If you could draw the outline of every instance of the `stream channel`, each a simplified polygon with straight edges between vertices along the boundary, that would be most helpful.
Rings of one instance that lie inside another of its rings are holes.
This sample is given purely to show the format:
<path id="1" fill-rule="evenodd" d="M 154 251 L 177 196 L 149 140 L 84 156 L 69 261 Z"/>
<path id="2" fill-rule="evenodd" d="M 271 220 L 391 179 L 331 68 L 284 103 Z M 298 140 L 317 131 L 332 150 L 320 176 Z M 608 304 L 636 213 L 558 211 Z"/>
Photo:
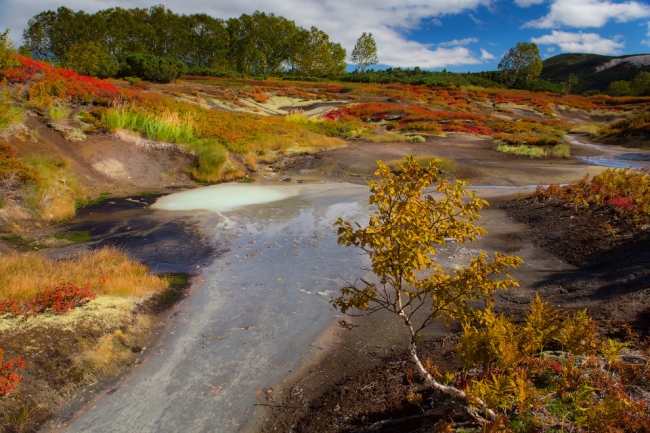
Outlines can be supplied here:
<path id="1" fill-rule="evenodd" d="M 321 349 L 313 345 L 338 315 L 328 302 L 346 280 L 353 281 L 365 274 L 369 262 L 358 250 L 339 246 L 333 223 L 337 218 L 364 223 L 374 208 L 368 205 L 368 186 L 346 183 L 311 184 L 264 186 L 260 185 L 226 184 L 199 188 L 162 197 L 145 210 L 138 204 L 140 213 L 148 212 L 150 220 L 163 219 L 167 225 L 180 221 L 193 221 L 207 239 L 208 247 L 192 245 L 192 237 L 176 238 L 173 250 L 146 250 L 147 236 L 142 239 L 143 247 L 134 254 L 159 271 L 185 271 L 190 260 L 183 257 L 184 252 L 195 248 L 195 254 L 211 254 L 215 259 L 203 261 L 194 269 L 193 289 L 168 313 L 170 320 L 155 346 L 147 349 L 142 363 L 132 369 L 110 390 L 92 398 L 66 424 L 66 432 L 227 432 L 254 431 L 261 413 L 254 404 L 273 394 L 270 387 L 298 370 Z M 583 161 L 591 165 L 628 166 L 644 165 L 648 154 L 640 154 L 636 162 L 625 159 L 622 151 L 602 150 L 608 154 Z M 473 187 L 482 196 L 511 195 L 514 190 L 525 192 L 534 190 L 534 186 L 502 187 Z M 165 261 L 146 260 L 162 254 Z M 185 267 L 171 266 L 177 258 Z"/>

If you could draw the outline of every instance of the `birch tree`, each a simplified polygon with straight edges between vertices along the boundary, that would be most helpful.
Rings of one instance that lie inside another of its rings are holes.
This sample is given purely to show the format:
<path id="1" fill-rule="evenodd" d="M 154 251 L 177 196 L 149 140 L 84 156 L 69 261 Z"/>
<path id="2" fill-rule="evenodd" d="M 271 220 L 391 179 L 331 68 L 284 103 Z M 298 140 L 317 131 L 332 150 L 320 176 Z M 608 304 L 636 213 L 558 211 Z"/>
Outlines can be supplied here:
<path id="1" fill-rule="evenodd" d="M 378 160 L 377 181 L 370 182 L 370 203 L 377 207 L 365 227 L 338 219 L 335 224 L 338 229 L 338 244 L 360 248 L 369 256 L 373 271 L 379 282 L 375 283 L 361 279 L 342 288 L 340 296 L 331 302 L 344 313 L 352 309 L 370 312 L 386 310 L 403 322 L 409 343 L 408 354 L 418 373 L 429 386 L 467 403 L 467 412 L 476 420 L 484 423 L 496 414 L 479 399 L 469 397 L 465 391 L 439 382 L 425 369 L 419 357 L 417 343 L 424 329 L 439 319 L 448 324 L 452 319 L 467 322 L 478 317 L 479 312 L 472 302 L 481 300 L 487 309 L 494 304 L 494 294 L 497 290 L 517 287 L 518 283 L 507 271 L 522 263 L 521 258 L 495 253 L 490 257 L 484 253 L 472 258 L 469 265 L 455 270 L 450 274 L 435 260 L 436 248 L 451 239 L 457 242 L 474 241 L 487 232 L 475 224 L 481 210 L 488 203 L 467 190 L 468 182 L 459 180 L 452 183 L 442 178 L 439 168 L 433 160 L 427 167 L 420 166 L 410 155 L 397 174 L 382 162 Z M 433 184 L 438 198 L 424 192 Z M 470 405 L 479 408 L 481 415 L 468 409 Z"/>

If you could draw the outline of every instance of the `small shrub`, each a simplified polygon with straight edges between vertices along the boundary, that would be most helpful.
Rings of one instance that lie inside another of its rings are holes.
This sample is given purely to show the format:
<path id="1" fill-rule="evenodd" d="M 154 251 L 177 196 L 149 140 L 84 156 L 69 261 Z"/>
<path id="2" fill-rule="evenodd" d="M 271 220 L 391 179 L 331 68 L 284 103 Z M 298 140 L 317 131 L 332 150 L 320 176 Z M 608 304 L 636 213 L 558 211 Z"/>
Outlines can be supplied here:
<path id="1" fill-rule="evenodd" d="M 5 362 L 4 357 L 4 353 L 2 349 L 0 349 L 0 397 L 3 397 L 10 393 L 16 386 L 20 382 L 21 378 L 16 372 L 18 369 L 22 369 L 25 365 L 25 362 L 20 358 L 16 358 L 10 361 Z"/>
<path id="2" fill-rule="evenodd" d="M 0 316 L 9 314 L 12 318 L 21 316 L 25 319 L 48 312 L 59 315 L 67 313 L 71 309 L 84 305 L 98 296 L 87 288 L 89 286 L 79 287 L 73 284 L 65 283 L 38 293 L 34 295 L 31 299 L 23 300 L 13 298 L 0 300 Z"/>
<path id="3" fill-rule="evenodd" d="M 105 78 L 111 77 L 117 74 L 119 66 L 117 61 L 108 51 L 103 44 L 93 41 L 88 41 L 70 46 L 65 52 L 63 66 L 77 73 L 94 77 Z"/>

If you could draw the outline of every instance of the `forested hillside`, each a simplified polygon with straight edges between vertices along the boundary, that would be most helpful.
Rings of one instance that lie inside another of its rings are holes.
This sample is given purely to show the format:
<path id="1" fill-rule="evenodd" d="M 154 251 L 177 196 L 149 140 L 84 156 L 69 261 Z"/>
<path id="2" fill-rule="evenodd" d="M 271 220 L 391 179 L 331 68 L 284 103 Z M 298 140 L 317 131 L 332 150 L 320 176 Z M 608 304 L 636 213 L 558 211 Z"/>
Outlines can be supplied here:
<path id="1" fill-rule="evenodd" d="M 641 72 L 650 72 L 650 66 L 636 65 L 626 62 L 599 71 L 596 69 L 615 59 L 627 58 L 635 56 L 621 56 L 615 57 L 592 54 L 562 54 L 546 59 L 543 63 L 541 78 L 555 84 L 559 84 L 563 82 L 568 82 L 572 75 L 578 78 L 573 90 L 578 93 L 588 91 L 606 92 L 609 86 L 615 81 L 626 81 L 630 82 Z"/>

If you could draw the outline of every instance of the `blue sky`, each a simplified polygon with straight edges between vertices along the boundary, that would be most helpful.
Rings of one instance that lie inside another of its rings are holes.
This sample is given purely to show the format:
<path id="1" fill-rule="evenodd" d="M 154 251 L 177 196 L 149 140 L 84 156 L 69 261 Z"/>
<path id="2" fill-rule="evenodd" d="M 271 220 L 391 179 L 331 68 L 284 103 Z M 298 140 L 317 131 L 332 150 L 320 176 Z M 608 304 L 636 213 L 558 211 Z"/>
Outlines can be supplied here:
<path id="1" fill-rule="evenodd" d="M 286 17 L 307 28 L 314 25 L 327 32 L 333 41 L 342 43 L 349 53 L 362 32 L 372 32 L 377 42 L 380 62 L 384 66 L 407 67 L 419 66 L 426 69 L 466 72 L 496 69 L 499 60 L 509 48 L 522 41 L 537 43 L 543 58 L 566 52 L 582 52 L 613 55 L 650 53 L 650 3 L 646 1 L 616 0 L 299 0 L 198 0 L 191 1 L 169 0 L 163 3 L 175 12 L 184 13 L 204 12 L 224 19 L 257 10 L 275 13 Z M 0 28 L 11 28 L 11 38 L 19 45 L 22 31 L 30 17 L 39 12 L 64 5 L 72 9 L 92 12 L 114 6 L 125 7 L 147 7 L 157 3 L 144 0 L 116 0 L 109 2 L 102 0 L 0 0 Z"/>

